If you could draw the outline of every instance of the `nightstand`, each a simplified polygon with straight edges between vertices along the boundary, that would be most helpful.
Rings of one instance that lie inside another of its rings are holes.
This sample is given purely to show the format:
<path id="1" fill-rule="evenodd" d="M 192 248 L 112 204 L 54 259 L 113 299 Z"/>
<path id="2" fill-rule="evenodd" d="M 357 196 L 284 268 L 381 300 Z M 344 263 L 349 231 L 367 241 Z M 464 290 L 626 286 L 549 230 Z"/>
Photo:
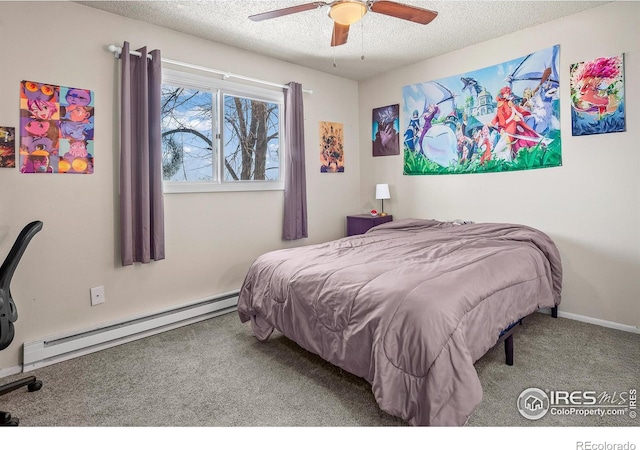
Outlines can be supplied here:
<path id="1" fill-rule="evenodd" d="M 347 236 L 359 235 L 364 233 L 373 227 L 393 220 L 393 215 L 381 216 L 372 216 L 369 214 L 362 214 L 358 215 L 347 216 Z"/>

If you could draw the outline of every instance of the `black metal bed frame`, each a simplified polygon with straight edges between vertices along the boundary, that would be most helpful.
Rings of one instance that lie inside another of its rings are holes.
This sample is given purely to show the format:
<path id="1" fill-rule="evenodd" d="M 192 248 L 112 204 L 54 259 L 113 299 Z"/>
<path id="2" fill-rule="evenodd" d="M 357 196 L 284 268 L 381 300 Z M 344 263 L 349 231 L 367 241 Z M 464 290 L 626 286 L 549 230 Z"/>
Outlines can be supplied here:
<path id="1" fill-rule="evenodd" d="M 505 345 L 505 350 L 506 364 L 512 367 L 513 363 L 514 348 L 513 339 L 513 335 L 519 325 L 522 325 L 523 318 L 516 322 L 511 325 L 501 333 L 496 344 L 497 345 L 504 341 Z M 553 318 L 557 318 L 558 309 L 555 305 L 551 310 L 551 314 Z"/>

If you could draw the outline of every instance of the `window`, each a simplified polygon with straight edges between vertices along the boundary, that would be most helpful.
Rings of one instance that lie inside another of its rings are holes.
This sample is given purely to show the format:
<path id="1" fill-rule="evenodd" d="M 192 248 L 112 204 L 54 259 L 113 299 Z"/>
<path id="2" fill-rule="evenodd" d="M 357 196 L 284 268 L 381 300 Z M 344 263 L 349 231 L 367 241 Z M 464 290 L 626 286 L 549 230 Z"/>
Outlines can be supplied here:
<path id="1" fill-rule="evenodd" d="M 283 189 L 283 131 L 280 119 L 283 108 L 283 92 L 244 86 L 229 82 L 163 68 L 162 109 L 163 176 L 166 193 L 232 190 L 258 190 Z"/>

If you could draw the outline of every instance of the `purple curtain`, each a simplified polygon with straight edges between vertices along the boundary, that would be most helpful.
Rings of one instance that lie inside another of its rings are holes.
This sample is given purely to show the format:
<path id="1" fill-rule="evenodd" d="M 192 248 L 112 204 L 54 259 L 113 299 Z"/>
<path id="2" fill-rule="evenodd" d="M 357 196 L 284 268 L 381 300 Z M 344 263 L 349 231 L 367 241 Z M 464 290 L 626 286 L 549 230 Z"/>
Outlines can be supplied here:
<path id="1" fill-rule="evenodd" d="M 135 262 L 148 263 L 152 260 L 161 260 L 165 258 L 164 237 L 164 211 L 162 185 L 161 112 L 161 58 L 159 49 L 150 52 L 152 59 L 148 59 L 146 47 L 137 50 L 142 56 L 130 55 L 129 42 L 125 42 L 121 54 L 121 108 L 120 187 L 121 256 L 123 266 L 131 265 Z"/>
<path id="2" fill-rule="evenodd" d="M 294 240 L 308 237 L 307 223 L 306 183 L 305 160 L 304 127 L 303 96 L 302 87 L 300 83 L 290 82 L 284 90 L 285 112 L 285 142 L 287 147 L 286 152 L 283 232 L 283 240 Z"/>

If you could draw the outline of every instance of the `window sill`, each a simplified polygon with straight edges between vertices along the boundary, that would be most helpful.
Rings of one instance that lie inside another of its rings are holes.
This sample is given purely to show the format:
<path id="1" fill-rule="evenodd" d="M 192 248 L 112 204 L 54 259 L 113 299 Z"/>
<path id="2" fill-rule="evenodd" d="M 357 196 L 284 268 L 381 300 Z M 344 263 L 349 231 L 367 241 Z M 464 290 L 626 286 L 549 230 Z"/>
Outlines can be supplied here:
<path id="1" fill-rule="evenodd" d="M 163 182 L 163 193 L 168 194 L 193 193 L 226 192 L 262 191 L 284 191 L 284 181 L 269 181 L 265 182 L 259 181 L 239 181 L 235 182 L 220 183 L 210 182 Z"/>

